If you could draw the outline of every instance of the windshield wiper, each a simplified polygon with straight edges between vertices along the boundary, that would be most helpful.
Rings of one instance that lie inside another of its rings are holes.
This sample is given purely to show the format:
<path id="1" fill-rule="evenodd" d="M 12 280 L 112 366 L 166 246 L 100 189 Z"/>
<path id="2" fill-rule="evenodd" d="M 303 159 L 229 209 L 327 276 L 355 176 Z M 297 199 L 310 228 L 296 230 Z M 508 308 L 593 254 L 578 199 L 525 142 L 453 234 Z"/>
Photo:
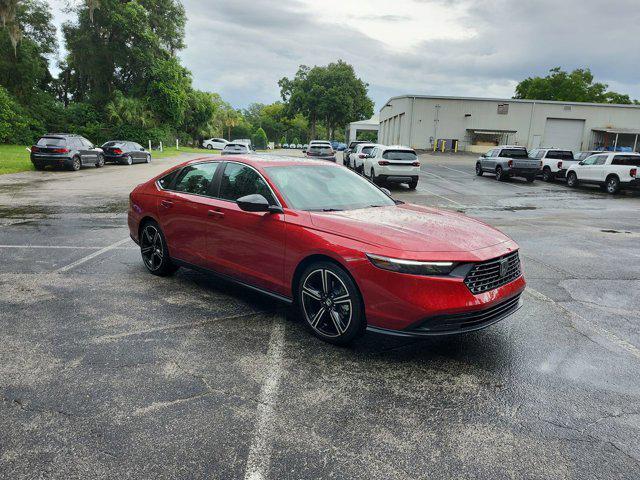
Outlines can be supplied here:
<path id="1" fill-rule="evenodd" d="M 332 212 L 343 211 L 343 209 L 329 208 L 323 208 L 322 211 L 325 212 Z"/>

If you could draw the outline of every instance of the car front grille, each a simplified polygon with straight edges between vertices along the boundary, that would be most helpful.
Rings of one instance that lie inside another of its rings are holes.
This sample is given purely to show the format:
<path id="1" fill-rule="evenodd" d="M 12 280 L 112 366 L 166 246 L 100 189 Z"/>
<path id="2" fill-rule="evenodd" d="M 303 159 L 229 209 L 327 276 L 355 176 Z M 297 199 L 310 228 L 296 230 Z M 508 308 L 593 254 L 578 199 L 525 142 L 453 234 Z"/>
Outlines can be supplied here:
<path id="1" fill-rule="evenodd" d="M 414 334 L 433 335 L 467 332 L 481 329 L 497 322 L 512 314 L 520 308 L 520 293 L 518 295 L 488 308 L 458 314 L 442 315 L 425 319 L 421 321 L 419 325 L 412 327 L 409 331 Z"/>
<path id="2" fill-rule="evenodd" d="M 521 276 L 521 264 L 518 252 L 516 251 L 501 257 L 477 264 L 472 269 L 466 277 L 464 281 L 471 292 L 475 295 L 483 293 L 497 288 L 513 281 Z"/>

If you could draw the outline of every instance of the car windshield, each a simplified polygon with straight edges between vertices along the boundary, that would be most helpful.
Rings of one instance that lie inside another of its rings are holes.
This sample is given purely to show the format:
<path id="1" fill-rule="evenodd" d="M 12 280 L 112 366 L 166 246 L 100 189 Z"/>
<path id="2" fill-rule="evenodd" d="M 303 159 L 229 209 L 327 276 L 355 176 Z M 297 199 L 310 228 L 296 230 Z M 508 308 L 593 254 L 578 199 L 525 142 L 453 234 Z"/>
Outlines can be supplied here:
<path id="1" fill-rule="evenodd" d="M 120 147 L 124 146 L 124 143 L 122 142 L 111 141 L 104 144 L 103 147 L 111 147 L 120 146 Z"/>
<path id="2" fill-rule="evenodd" d="M 246 145 L 242 144 L 227 144 L 224 148 L 225 151 L 244 151 L 248 149 Z"/>
<path id="3" fill-rule="evenodd" d="M 362 148 L 362 153 L 365 154 L 370 154 L 374 147 L 375 146 L 367 146 Z"/>
<path id="4" fill-rule="evenodd" d="M 526 149 L 503 149 L 500 155 L 500 157 L 511 158 L 528 158 L 528 154 Z"/>
<path id="5" fill-rule="evenodd" d="M 412 151 L 396 150 L 388 150 L 383 153 L 382 158 L 390 160 L 394 160 L 415 161 L 417 158 L 416 153 Z"/>
<path id="6" fill-rule="evenodd" d="M 266 167 L 269 176 L 291 208 L 309 211 L 325 211 L 348 210 L 377 206 L 390 206 L 395 205 L 394 201 L 371 183 L 352 171 L 330 164 L 326 165 L 301 165 Z"/>
<path id="7" fill-rule="evenodd" d="M 66 141 L 64 138 L 48 137 L 43 137 L 38 140 L 37 145 L 40 146 L 62 146 L 66 145 Z"/>

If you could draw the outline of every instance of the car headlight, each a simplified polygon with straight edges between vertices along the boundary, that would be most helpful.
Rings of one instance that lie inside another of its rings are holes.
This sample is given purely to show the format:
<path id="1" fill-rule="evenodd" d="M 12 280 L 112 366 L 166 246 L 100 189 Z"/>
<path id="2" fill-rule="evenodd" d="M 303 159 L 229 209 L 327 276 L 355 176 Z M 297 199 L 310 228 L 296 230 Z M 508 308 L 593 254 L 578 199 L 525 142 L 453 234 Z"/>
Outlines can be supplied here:
<path id="1" fill-rule="evenodd" d="M 419 275 L 440 276 L 450 274 L 457 265 L 453 262 L 425 261 L 417 261 L 391 258 L 372 254 L 367 254 L 368 259 L 372 262 L 373 265 L 379 268 L 400 273 Z"/>

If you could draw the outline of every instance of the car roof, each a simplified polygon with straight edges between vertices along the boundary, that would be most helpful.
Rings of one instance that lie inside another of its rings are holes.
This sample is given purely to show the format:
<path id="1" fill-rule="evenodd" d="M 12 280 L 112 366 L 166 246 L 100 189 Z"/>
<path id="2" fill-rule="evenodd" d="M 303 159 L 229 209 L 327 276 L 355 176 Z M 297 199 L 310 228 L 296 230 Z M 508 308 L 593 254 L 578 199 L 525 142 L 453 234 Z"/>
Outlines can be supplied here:
<path id="1" fill-rule="evenodd" d="M 242 163 L 261 169 L 265 167 L 278 166 L 285 166 L 302 165 L 306 166 L 313 165 L 320 165 L 330 167 L 336 167 L 340 168 L 340 166 L 332 162 L 324 162 L 313 159 L 309 159 L 302 157 L 298 157 L 279 155 L 254 154 L 250 156 L 240 155 L 234 155 L 232 159 L 227 159 L 226 157 L 214 156 L 209 156 L 197 158 L 183 163 L 180 167 L 187 165 L 209 161 L 222 161 Z"/>
<path id="2" fill-rule="evenodd" d="M 405 146 L 399 145 L 390 145 L 388 146 L 382 146 L 384 151 L 389 150 L 401 150 L 410 151 L 414 152 L 415 150 L 413 148 Z"/>
<path id="3" fill-rule="evenodd" d="M 521 145 L 500 145 L 496 147 L 493 148 L 503 148 L 520 149 L 525 149 L 526 151 L 526 147 Z"/>

